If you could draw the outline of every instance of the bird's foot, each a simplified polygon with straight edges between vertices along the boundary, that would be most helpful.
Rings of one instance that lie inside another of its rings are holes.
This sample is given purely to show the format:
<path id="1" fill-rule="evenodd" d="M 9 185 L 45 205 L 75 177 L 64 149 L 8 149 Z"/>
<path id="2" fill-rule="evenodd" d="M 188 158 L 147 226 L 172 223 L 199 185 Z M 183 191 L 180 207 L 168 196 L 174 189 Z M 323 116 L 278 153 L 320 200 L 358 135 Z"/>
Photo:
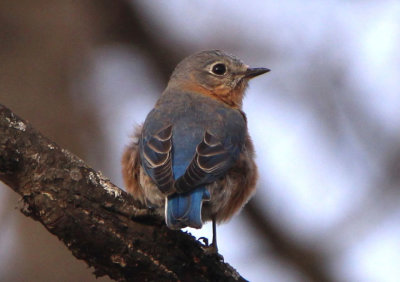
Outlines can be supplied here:
<path id="1" fill-rule="evenodd" d="M 202 248 L 207 255 L 214 256 L 220 261 L 224 262 L 224 257 L 218 253 L 218 249 L 216 245 L 214 244 L 209 244 L 209 240 L 205 237 L 201 237 L 200 236 L 199 241 L 202 241 L 203 245 Z"/>
<path id="2" fill-rule="evenodd" d="M 204 237 L 201 237 L 197 240 L 202 241 L 203 245 L 208 247 L 209 246 L 209 242 L 208 238 Z"/>

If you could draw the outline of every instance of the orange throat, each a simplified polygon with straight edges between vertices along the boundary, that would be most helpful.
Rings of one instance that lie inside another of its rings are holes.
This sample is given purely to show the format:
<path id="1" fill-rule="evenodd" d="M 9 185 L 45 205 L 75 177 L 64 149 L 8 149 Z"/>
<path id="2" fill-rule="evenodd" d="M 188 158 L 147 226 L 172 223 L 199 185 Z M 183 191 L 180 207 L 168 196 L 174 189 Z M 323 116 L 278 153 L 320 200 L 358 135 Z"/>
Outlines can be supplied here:
<path id="1" fill-rule="evenodd" d="M 239 85 L 233 89 L 226 86 L 222 85 L 211 90 L 204 87 L 200 85 L 191 83 L 189 84 L 183 85 L 182 89 L 191 92 L 199 93 L 205 95 L 222 102 L 231 107 L 237 109 L 242 109 L 242 102 L 244 94 L 245 85 Z"/>

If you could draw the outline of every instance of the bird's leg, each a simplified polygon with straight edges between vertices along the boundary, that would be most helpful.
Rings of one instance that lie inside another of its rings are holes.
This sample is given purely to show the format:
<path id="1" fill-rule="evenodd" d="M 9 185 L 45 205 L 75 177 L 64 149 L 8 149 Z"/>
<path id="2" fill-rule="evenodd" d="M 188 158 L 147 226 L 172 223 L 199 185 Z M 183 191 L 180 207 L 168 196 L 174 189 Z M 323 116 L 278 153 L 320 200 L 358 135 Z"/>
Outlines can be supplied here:
<path id="1" fill-rule="evenodd" d="M 223 256 L 218 253 L 217 241 L 216 228 L 216 220 L 214 216 L 212 219 L 213 237 L 212 242 L 209 246 L 208 241 L 208 239 L 204 237 L 199 238 L 199 240 L 203 241 L 203 242 L 205 246 L 202 247 L 206 254 L 216 256 L 220 261 L 224 261 L 224 260 Z"/>
<path id="2" fill-rule="evenodd" d="M 207 254 L 214 254 L 218 255 L 217 239 L 216 232 L 216 221 L 214 217 L 213 216 L 212 221 L 213 235 L 212 242 L 209 246 L 208 242 L 209 242 L 207 238 L 203 237 L 202 237 L 198 239 L 203 241 L 205 245 L 203 248 Z"/>
<path id="3" fill-rule="evenodd" d="M 213 237 L 211 247 L 214 251 L 216 253 L 218 253 L 217 239 L 216 228 L 216 220 L 214 216 L 212 220 Z"/>

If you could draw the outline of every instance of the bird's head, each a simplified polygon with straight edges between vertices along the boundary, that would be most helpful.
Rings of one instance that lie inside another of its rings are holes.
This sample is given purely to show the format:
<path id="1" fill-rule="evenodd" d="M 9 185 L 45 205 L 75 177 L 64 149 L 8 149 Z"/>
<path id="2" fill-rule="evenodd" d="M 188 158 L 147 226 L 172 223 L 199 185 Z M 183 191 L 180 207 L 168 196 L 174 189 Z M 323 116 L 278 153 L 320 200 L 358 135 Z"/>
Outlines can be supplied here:
<path id="1" fill-rule="evenodd" d="M 241 108 L 244 92 L 250 79 L 270 71 L 266 68 L 251 68 L 238 59 L 219 50 L 213 50 L 200 52 L 190 56 L 181 61 L 177 66 L 171 76 L 167 89 L 177 89 L 206 95 L 221 101 L 230 106 L 236 108 Z"/>

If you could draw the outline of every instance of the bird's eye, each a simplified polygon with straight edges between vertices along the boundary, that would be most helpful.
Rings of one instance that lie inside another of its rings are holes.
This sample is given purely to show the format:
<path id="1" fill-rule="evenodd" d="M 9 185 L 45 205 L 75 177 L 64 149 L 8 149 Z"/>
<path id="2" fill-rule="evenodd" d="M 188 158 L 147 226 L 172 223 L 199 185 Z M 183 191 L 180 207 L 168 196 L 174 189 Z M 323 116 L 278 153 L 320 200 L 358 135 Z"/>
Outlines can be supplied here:
<path id="1" fill-rule="evenodd" d="M 212 72 L 213 73 L 217 75 L 224 75 L 226 72 L 226 65 L 222 63 L 218 63 L 214 65 L 211 70 Z"/>

